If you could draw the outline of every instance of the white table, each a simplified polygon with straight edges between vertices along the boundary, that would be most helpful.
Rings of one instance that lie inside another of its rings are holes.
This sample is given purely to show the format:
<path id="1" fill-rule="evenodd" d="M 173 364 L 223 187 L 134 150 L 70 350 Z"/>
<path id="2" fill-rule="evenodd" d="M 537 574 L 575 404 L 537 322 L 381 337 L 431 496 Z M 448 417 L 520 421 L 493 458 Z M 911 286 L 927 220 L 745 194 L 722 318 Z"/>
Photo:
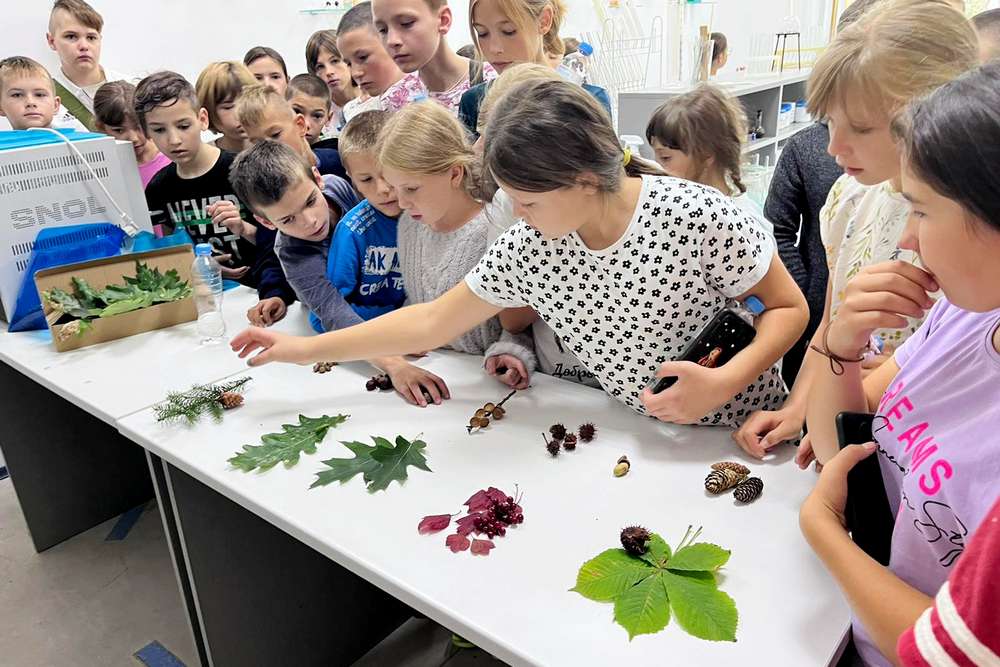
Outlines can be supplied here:
<path id="1" fill-rule="evenodd" d="M 470 437 L 463 427 L 475 409 L 506 394 L 502 386 L 481 373 L 479 358 L 437 351 L 421 362 L 449 381 L 453 398 L 443 406 L 422 409 L 408 406 L 396 395 L 364 392 L 367 367 L 348 365 L 318 376 L 301 367 L 274 365 L 253 370 L 246 404 L 219 423 L 190 428 L 158 424 L 149 409 L 121 419 L 119 429 L 165 462 L 163 480 L 181 539 L 197 609 L 194 621 L 203 631 L 215 665 L 236 664 L 235 658 L 258 654 L 261 665 L 276 641 L 292 665 L 320 639 L 281 621 L 298 618 L 330 596 L 330 585 L 354 586 L 341 572 L 318 586 L 315 573 L 298 571 L 301 563 L 314 563 L 299 542 L 512 664 L 826 665 L 835 657 L 848 628 L 849 610 L 839 591 L 799 534 L 796 512 L 815 479 L 791 465 L 789 447 L 765 465 L 745 460 L 724 429 L 668 426 L 637 416 L 601 392 L 536 374 L 533 387 L 509 400 L 506 420 Z M 735 599 L 740 612 L 738 643 L 711 643 L 691 638 L 673 623 L 661 633 L 628 641 L 625 631 L 613 622 L 612 605 L 592 602 L 570 591 L 581 563 L 617 543 L 621 527 L 635 523 L 647 526 L 675 545 L 690 524 L 704 526 L 702 540 L 718 543 L 734 552 L 722 578 L 722 588 Z M 493 485 L 512 493 L 516 483 L 524 493 L 525 524 L 507 534 L 487 558 L 452 553 L 443 546 L 447 531 L 431 536 L 417 535 L 417 524 L 424 515 L 461 511 L 463 501 L 475 491 Z M 360 480 L 309 490 L 323 458 L 353 456 L 338 441 L 423 433 L 431 474 L 411 468 L 407 484 L 369 495 Z M 316 455 L 303 457 L 296 468 L 248 474 L 228 468 L 227 459 L 243 446 L 301 415 L 350 414 L 352 419 L 330 432 Z M 763 496 L 751 506 L 738 506 L 730 495 L 711 498 L 702 487 L 710 463 L 723 459 L 743 460 L 766 482 Z M 557 420 L 571 427 L 592 420 L 599 428 L 597 440 L 551 459 L 539 434 Z M 350 641 L 366 628 L 371 610 L 342 609 L 325 626 L 336 641 Z M 613 478 L 611 470 L 621 454 L 628 454 L 633 466 L 627 478 Z M 355 588 L 344 596 L 356 604 Z M 233 637 L 239 628 L 258 630 Z M 226 525 L 246 531 L 234 536 Z"/>
<path id="2" fill-rule="evenodd" d="M 36 550 L 41 551 L 153 497 L 145 453 L 117 433 L 117 419 L 162 401 L 169 390 L 183 390 L 196 383 L 211 383 L 239 372 L 245 366 L 223 345 L 201 346 L 194 322 L 67 352 L 55 352 L 49 331 L 0 333 L 0 417 L 4 426 L 2 437 L 5 456 Z M 225 292 L 224 314 L 229 332 L 246 327 L 246 311 L 257 301 L 256 293 L 245 287 Z M 309 333 L 305 312 L 296 304 L 277 328 L 293 333 Z"/>

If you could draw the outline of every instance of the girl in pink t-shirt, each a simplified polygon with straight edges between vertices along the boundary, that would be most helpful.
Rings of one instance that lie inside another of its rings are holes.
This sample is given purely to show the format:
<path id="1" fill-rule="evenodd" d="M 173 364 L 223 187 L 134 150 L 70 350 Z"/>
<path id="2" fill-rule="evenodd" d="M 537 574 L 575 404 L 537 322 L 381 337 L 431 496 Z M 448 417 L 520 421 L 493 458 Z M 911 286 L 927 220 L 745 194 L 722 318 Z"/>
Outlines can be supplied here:
<path id="1" fill-rule="evenodd" d="M 877 445 L 849 448 L 828 461 L 816 489 L 800 510 L 803 533 L 844 590 L 855 613 L 854 644 L 866 665 L 889 665 L 899 635 L 916 621 L 945 581 L 1000 493 L 1000 309 L 1000 143 L 1000 62 L 981 67 L 942 87 L 922 101 L 915 102 L 897 128 L 903 147 L 902 193 L 912 209 L 900 246 L 918 253 L 925 268 L 894 260 L 864 268 L 847 286 L 842 306 L 828 327 L 817 350 L 828 362 L 810 390 L 809 425 L 817 454 L 837 449 L 834 417 L 841 411 L 875 412 Z M 856 462 L 876 451 L 890 505 L 895 515 L 888 570 L 853 545 L 842 524 L 847 472 Z M 889 360 L 862 381 L 860 363 L 874 328 L 904 326 L 907 319 L 931 310 L 924 323 Z M 945 294 L 935 305 L 929 295 L 939 289 Z"/>
<path id="2" fill-rule="evenodd" d="M 135 87 L 130 83 L 123 81 L 114 81 L 103 84 L 94 95 L 94 113 L 96 126 L 99 131 L 116 139 L 132 143 L 143 188 L 148 184 L 155 174 L 170 163 L 169 159 L 158 150 L 152 140 L 148 139 L 141 129 L 134 108 L 134 97 Z"/>

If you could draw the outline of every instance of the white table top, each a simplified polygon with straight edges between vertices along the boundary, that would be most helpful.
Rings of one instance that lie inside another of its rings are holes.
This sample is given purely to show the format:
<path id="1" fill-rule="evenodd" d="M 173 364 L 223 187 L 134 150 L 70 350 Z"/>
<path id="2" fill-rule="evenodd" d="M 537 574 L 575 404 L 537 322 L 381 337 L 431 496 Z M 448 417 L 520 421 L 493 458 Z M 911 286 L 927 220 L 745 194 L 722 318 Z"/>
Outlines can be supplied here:
<path id="1" fill-rule="evenodd" d="M 787 447 L 772 461 L 761 465 L 745 460 L 725 429 L 668 426 L 636 415 L 601 392 L 538 374 L 533 387 L 509 400 L 506 419 L 471 437 L 463 427 L 475 409 L 506 394 L 503 386 L 481 373 L 481 359 L 437 351 L 421 362 L 449 381 L 453 399 L 441 407 L 411 408 L 393 393 L 367 393 L 363 385 L 371 370 L 363 365 L 343 365 L 322 376 L 304 367 L 273 365 L 253 370 L 244 407 L 227 414 L 222 424 L 205 423 L 195 428 L 157 424 L 149 409 L 129 416 L 118 424 L 124 434 L 234 501 L 509 663 L 542 665 L 629 664 L 806 666 L 829 664 L 847 631 L 850 611 L 840 592 L 798 532 L 797 509 L 814 482 L 814 472 L 802 472 L 789 462 L 793 452 Z M 593 602 L 570 591 L 581 563 L 615 545 L 622 526 L 641 523 L 676 546 L 689 524 L 705 527 L 701 539 L 733 550 L 720 586 L 735 599 L 741 616 L 736 643 L 710 643 L 688 636 L 673 621 L 662 633 L 629 638 L 613 620 L 613 605 Z M 418 535 L 417 524 L 424 515 L 458 512 L 474 491 L 494 485 L 512 494 L 516 483 L 523 492 L 525 523 L 501 539 L 487 558 L 451 553 L 443 544 L 454 528 L 429 536 Z M 369 435 L 413 437 L 422 432 L 431 473 L 411 468 L 407 483 L 370 495 L 360 479 L 309 490 L 323 459 L 352 457 L 340 440 L 368 440 Z M 316 455 L 303 457 L 295 468 L 248 474 L 228 468 L 227 459 L 245 444 L 258 444 L 260 437 L 303 415 L 350 414 L 352 419 L 329 433 Z M 731 495 L 709 497 L 702 486 L 711 463 L 720 460 L 743 460 L 766 482 L 763 496 L 754 504 L 738 507 Z M 596 440 L 551 459 L 539 434 L 557 420 L 572 428 L 590 420 L 600 429 Z M 627 454 L 633 466 L 628 477 L 614 478 L 611 471 L 620 455 Z"/>
<path id="2" fill-rule="evenodd" d="M 166 329 L 157 330 L 59 354 L 52 346 L 50 331 L 10 333 L 4 329 L 0 335 L 0 359 L 57 394 L 112 425 L 121 417 L 161 402 L 169 390 L 185 390 L 193 384 L 215 382 L 245 369 L 244 363 L 230 353 L 227 344 L 204 346 L 199 343 L 195 321 Z M 256 292 L 243 286 L 224 292 L 223 309 L 229 335 L 234 334 L 247 326 L 246 311 L 257 302 Z M 311 333 L 305 310 L 297 303 L 290 308 L 287 317 L 275 326 L 279 330 L 299 334 Z"/>

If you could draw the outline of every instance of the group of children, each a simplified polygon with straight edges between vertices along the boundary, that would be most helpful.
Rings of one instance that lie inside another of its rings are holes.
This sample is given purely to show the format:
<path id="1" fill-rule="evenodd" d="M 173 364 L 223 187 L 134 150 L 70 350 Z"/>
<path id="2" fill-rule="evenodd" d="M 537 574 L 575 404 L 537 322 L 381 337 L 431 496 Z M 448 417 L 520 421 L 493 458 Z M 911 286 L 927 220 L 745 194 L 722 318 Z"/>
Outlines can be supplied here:
<path id="1" fill-rule="evenodd" d="M 61 98 L 77 122 L 133 144 L 154 225 L 165 235 L 184 229 L 194 241 L 214 244 L 226 276 L 257 289 L 260 299 L 232 347 L 252 364 L 366 359 L 386 372 L 406 401 L 423 406 L 450 398 L 446 380 L 407 361 L 404 355 L 444 346 L 483 357 L 486 371 L 511 387 L 526 387 L 536 370 L 599 387 L 637 413 L 673 423 L 735 426 L 735 441 L 754 458 L 811 428 L 799 447 L 799 463 L 824 463 L 816 489 L 801 509 L 802 530 L 843 588 L 856 613 L 853 655 L 864 664 L 948 664 L 940 654 L 997 657 L 997 635 L 981 635 L 979 606 L 961 600 L 923 615 L 981 523 L 1000 520 L 995 481 L 1000 468 L 993 432 L 1000 416 L 994 381 L 1000 370 L 999 203 L 1000 64 L 976 65 L 998 55 L 1000 12 L 987 12 L 970 22 L 946 0 L 856 0 L 809 77 L 809 109 L 823 121 L 800 133 L 783 152 L 764 211 L 749 201 L 740 174 L 747 117 L 736 101 L 709 84 L 666 101 L 650 120 L 645 134 L 658 166 L 621 147 L 605 90 L 565 80 L 554 71 L 566 45 L 558 33 L 566 9 L 560 0 L 471 0 L 468 17 L 478 60 L 454 53 L 446 39 L 453 17 L 445 0 L 374 0 L 353 5 L 334 29 L 315 33 L 305 46 L 308 73 L 290 77 L 279 53 L 256 46 L 239 62 L 211 63 L 193 85 L 172 71 L 156 72 L 133 86 L 99 68 L 101 17 L 81 0 L 56 0 L 48 38 L 64 63 L 56 78 L 25 57 L 0 62 L 0 108 L 16 129 L 57 125 Z M 841 411 L 876 412 L 885 422 L 875 435 L 887 493 L 897 515 L 890 565 L 884 569 L 851 542 L 842 523 L 847 471 L 873 448 L 840 449 L 833 419 Z M 720 309 L 752 296 L 765 303 L 753 341 L 723 367 L 673 361 Z M 268 329 L 296 298 L 310 311 L 318 336 L 297 339 Z M 984 654 L 943 635 L 941 614 L 964 617 Z M 678 378 L 665 392 L 653 393 L 646 384 L 665 375 Z M 988 548 L 976 548 L 977 558 L 997 558 Z M 962 595 L 976 596 L 965 576 Z"/>

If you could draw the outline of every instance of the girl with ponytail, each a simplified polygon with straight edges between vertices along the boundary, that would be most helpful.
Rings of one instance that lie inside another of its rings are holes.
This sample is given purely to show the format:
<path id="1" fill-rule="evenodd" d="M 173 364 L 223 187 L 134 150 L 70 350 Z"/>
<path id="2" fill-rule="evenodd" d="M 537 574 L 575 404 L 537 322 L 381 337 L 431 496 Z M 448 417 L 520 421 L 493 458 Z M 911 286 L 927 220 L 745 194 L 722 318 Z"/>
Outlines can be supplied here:
<path id="1" fill-rule="evenodd" d="M 433 349 L 452 340 L 508 308 L 531 306 L 594 375 L 607 393 L 636 412 L 670 422 L 733 426 L 753 407 L 780 404 L 785 392 L 776 364 L 805 328 L 807 305 L 764 232 L 715 189 L 665 176 L 658 168 L 621 149 L 609 116 L 592 96 L 571 82 L 538 80 L 522 83 L 500 99 L 492 110 L 486 130 L 484 169 L 513 202 L 515 215 L 524 218 L 501 235 L 462 282 L 437 299 L 398 310 L 357 326 L 311 338 L 297 338 L 262 329 L 250 329 L 233 338 L 232 347 L 244 357 L 259 350 L 249 364 L 357 359 Z M 729 300 L 755 295 L 768 307 L 755 323 L 757 334 L 752 343 L 721 368 L 709 368 L 690 362 L 673 362 L 687 344 Z M 654 375 L 678 377 L 673 387 L 654 395 L 645 387 Z"/>

